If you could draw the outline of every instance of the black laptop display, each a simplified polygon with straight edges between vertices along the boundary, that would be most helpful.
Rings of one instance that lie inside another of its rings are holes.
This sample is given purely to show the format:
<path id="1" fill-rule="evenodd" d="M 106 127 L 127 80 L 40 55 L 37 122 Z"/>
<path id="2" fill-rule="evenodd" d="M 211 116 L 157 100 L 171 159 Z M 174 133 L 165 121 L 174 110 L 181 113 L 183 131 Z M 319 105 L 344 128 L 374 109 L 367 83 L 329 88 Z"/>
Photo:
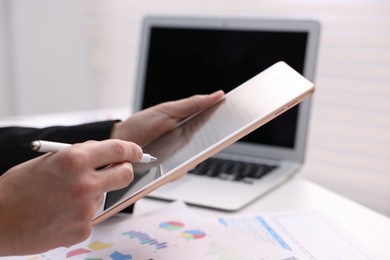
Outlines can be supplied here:
<path id="1" fill-rule="evenodd" d="M 319 25 L 316 21 L 298 20 L 276 20 L 192 17 L 146 17 L 143 25 L 141 47 L 134 105 L 135 111 L 166 101 L 178 99 L 196 94 L 210 93 L 221 88 L 227 92 L 278 61 L 284 61 L 308 79 L 314 82 L 314 76 L 319 36 Z M 237 160 L 235 154 L 239 157 L 257 157 L 276 162 L 269 169 L 279 169 L 283 161 L 293 162 L 294 166 L 292 172 L 296 172 L 304 160 L 307 132 L 309 121 L 310 99 L 275 119 L 260 128 L 224 150 L 224 153 L 234 156 L 233 165 Z M 202 203 L 189 198 L 185 200 L 187 195 L 172 195 L 168 187 L 164 187 L 152 194 L 165 193 L 157 196 L 166 199 L 174 199 L 179 198 L 194 204 L 202 205 Z M 223 206 L 208 205 L 212 207 L 223 208 Z M 258 192 L 263 193 L 260 187 Z M 276 186 L 273 184 L 265 186 Z"/>

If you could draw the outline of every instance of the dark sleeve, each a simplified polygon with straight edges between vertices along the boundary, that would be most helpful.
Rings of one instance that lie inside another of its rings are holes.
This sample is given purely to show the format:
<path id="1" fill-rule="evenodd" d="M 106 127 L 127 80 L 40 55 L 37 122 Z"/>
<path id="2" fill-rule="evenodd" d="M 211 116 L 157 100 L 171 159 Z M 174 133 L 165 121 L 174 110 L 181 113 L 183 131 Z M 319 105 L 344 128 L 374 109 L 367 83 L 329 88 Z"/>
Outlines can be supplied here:
<path id="1" fill-rule="evenodd" d="M 84 142 L 90 140 L 102 140 L 109 139 L 113 126 L 119 120 L 112 120 L 110 121 L 104 121 L 72 126 L 56 126 L 44 128 L 12 127 L 0 128 L 0 175 L 16 165 L 40 155 L 42 155 L 31 150 L 30 145 L 33 140 L 43 140 L 70 143 L 70 144 Z M 120 212 L 125 213 L 132 213 L 133 211 L 134 203 Z"/>
<path id="2" fill-rule="evenodd" d="M 110 136 L 115 120 L 110 121 L 104 121 L 72 126 L 56 126 L 44 128 L 10 127 L 0 128 L 0 175 L 16 165 L 40 155 L 42 155 L 31 150 L 30 145 L 33 140 L 44 140 L 68 143 L 78 143 L 90 140 L 101 140 L 108 139 Z"/>

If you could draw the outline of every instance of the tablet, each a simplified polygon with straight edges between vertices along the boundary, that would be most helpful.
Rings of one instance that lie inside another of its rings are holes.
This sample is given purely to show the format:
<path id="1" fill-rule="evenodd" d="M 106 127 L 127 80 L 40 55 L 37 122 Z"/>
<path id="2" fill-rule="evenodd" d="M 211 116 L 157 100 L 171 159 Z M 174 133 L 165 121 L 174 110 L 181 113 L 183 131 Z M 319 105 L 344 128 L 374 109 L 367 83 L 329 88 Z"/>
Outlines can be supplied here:
<path id="1" fill-rule="evenodd" d="M 122 189 L 106 193 L 104 205 L 96 214 L 92 222 L 95 225 L 105 220 L 129 206 L 156 189 L 165 184 L 181 177 L 197 165 L 286 111 L 312 95 L 315 90 L 314 84 L 305 78 L 284 62 L 280 61 L 245 82 L 227 93 L 220 100 L 210 107 L 184 120 L 171 131 L 143 148 L 143 151 L 157 157 L 157 161 L 147 164 L 137 163 L 133 164 L 134 174 L 134 180 L 130 185 Z"/>

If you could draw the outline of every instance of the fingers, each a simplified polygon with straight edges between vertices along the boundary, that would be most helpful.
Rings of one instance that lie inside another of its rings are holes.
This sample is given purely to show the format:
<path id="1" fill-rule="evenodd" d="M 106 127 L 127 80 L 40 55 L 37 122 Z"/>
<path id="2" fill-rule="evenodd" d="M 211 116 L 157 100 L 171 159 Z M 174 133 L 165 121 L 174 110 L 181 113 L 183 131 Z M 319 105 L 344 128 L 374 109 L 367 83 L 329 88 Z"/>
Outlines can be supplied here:
<path id="1" fill-rule="evenodd" d="M 142 157 L 142 149 L 138 145 L 134 143 L 121 140 L 109 139 L 111 140 L 107 140 L 98 142 L 87 142 L 82 144 L 78 144 L 74 145 L 74 148 L 79 148 L 79 151 L 81 151 L 90 163 L 91 166 L 96 169 L 108 165 L 115 165 L 124 162 L 138 162 Z"/>
<path id="2" fill-rule="evenodd" d="M 98 142 L 87 142 L 84 146 L 85 152 L 89 154 L 92 168 L 95 169 L 108 165 L 110 166 L 100 169 L 98 175 L 101 185 L 101 191 L 105 192 L 123 188 L 130 184 L 134 177 L 133 170 L 131 162 L 138 162 L 142 157 L 142 149 L 134 143 L 120 140 L 112 139 Z"/>
<path id="3" fill-rule="evenodd" d="M 161 105 L 162 110 L 171 116 L 169 117 L 182 119 L 187 117 L 195 113 L 205 109 L 212 105 L 224 96 L 224 91 L 220 90 L 208 95 L 196 95 L 186 98 L 175 101 L 163 103 Z"/>
<path id="4" fill-rule="evenodd" d="M 184 114 L 180 116 L 182 119 L 207 108 L 216 102 L 221 98 L 223 97 L 224 93 L 221 89 L 209 95 L 196 95 L 188 98 L 188 100 L 181 100 L 178 102 L 182 102 L 182 107 L 178 106 L 177 106 L 180 111 L 181 109 Z"/>
<path id="5" fill-rule="evenodd" d="M 122 188 L 128 185 L 133 179 L 133 170 L 131 162 L 139 162 L 143 155 L 141 147 L 134 143 L 127 141 L 112 139 L 101 141 L 90 141 L 83 143 L 75 144 L 62 152 L 58 152 L 58 156 L 52 158 L 57 160 L 56 164 L 59 170 L 66 171 L 68 177 L 72 174 L 81 181 L 81 185 L 91 185 L 95 186 L 94 190 L 98 193 Z M 87 178 L 82 178 L 82 174 L 90 176 Z M 94 178 L 97 182 L 93 181 Z"/>
<path id="6" fill-rule="evenodd" d="M 133 168 L 131 163 L 127 162 L 123 162 L 118 164 L 112 165 L 100 171 L 99 176 L 100 180 L 101 178 L 102 187 L 101 187 L 104 192 L 106 192 L 123 188 L 127 186 L 131 183 L 134 178 Z"/>

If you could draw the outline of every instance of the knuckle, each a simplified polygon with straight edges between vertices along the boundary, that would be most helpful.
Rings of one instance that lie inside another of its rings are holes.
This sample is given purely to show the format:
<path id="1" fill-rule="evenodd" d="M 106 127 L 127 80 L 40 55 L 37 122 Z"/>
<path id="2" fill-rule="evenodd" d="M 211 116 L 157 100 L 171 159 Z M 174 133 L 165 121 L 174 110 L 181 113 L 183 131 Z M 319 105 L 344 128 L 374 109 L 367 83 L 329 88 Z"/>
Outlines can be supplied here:
<path id="1" fill-rule="evenodd" d="M 98 183 L 97 182 L 92 180 L 93 179 L 84 180 L 86 179 L 81 179 L 79 182 L 74 185 L 72 195 L 73 193 L 73 197 L 79 200 L 82 200 L 87 199 L 93 195 L 96 191 L 98 187 Z"/>
<path id="2" fill-rule="evenodd" d="M 89 160 L 89 157 L 87 153 L 81 149 L 71 149 L 66 152 L 68 153 L 64 153 L 62 158 L 63 162 L 63 164 L 62 165 L 68 169 L 73 169 L 78 170 L 83 168 Z"/>
<path id="3" fill-rule="evenodd" d="M 115 154 L 115 155 L 120 157 L 124 157 L 124 156 L 126 153 L 125 145 L 124 147 L 121 142 L 118 140 L 112 140 L 111 144 L 112 146 L 112 150 Z"/>

